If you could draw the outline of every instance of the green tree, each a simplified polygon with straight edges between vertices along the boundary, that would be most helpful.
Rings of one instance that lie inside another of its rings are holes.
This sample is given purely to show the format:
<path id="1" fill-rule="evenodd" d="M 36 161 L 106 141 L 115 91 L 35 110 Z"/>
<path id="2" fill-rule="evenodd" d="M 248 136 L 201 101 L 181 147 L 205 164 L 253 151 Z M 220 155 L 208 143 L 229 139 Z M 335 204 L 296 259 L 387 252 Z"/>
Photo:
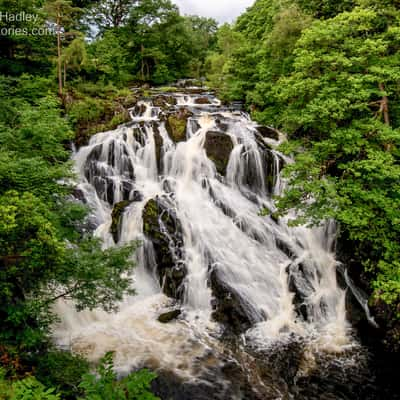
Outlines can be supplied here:
<path id="1" fill-rule="evenodd" d="M 354 254 L 372 275 L 375 294 L 390 303 L 397 304 L 400 297 L 400 287 L 398 261 L 400 254 L 398 212 L 400 206 L 399 165 L 399 154 L 400 136 L 398 120 L 391 108 L 397 109 L 398 98 L 400 31 L 398 11 L 393 8 L 374 9 L 369 7 L 356 7 L 350 12 L 344 12 L 334 18 L 323 21 L 315 21 L 296 44 L 293 72 L 279 80 L 273 91 L 275 99 L 282 108 L 278 118 L 279 123 L 290 135 L 293 140 L 288 150 L 296 153 L 296 163 L 286 168 L 292 185 L 280 205 L 285 209 L 295 207 L 303 217 L 299 220 L 317 223 L 323 218 L 335 218 L 341 225 L 342 234 L 352 242 Z"/>
<path id="2" fill-rule="evenodd" d="M 64 54 L 62 55 L 63 75 L 63 86 L 66 87 L 67 75 L 67 71 L 74 72 L 76 73 L 80 71 L 87 61 L 87 57 L 86 44 L 83 37 L 78 36 L 74 39 L 64 51 Z"/>
<path id="3" fill-rule="evenodd" d="M 55 29 L 57 40 L 57 64 L 58 88 L 58 93 L 61 98 L 63 95 L 63 80 L 62 76 L 63 70 L 62 66 L 63 60 L 62 42 L 69 33 L 67 28 L 73 23 L 74 16 L 82 10 L 72 6 L 72 2 L 68 0 L 47 0 L 43 8 L 47 18 L 51 22 L 55 24 Z"/>
<path id="4" fill-rule="evenodd" d="M 54 46 L 49 39 L 49 35 L 31 35 L 32 30 L 37 29 L 46 28 L 44 15 L 41 11 L 41 0 L 0 0 L 0 11 L 3 15 L 8 14 L 17 15 L 22 12 L 33 15 L 36 17 L 29 21 L 11 21 L 4 18 L 0 21 L 0 26 L 2 33 L 0 36 L 0 73 L 16 76 L 24 73 L 36 74 L 37 72 L 44 73 L 49 73 L 51 69 L 51 57 L 54 50 Z"/>
<path id="5" fill-rule="evenodd" d="M 84 218 L 86 211 L 80 206 L 65 199 L 71 188 L 65 183 L 61 185 L 60 180 L 72 176 L 68 160 L 69 154 L 63 144 L 73 136 L 65 119 L 60 116 L 57 100 L 51 98 L 37 100 L 37 105 L 29 105 L 23 101 L 19 105 L 19 114 L 11 126 L 0 126 L 0 146 L 1 150 L 0 165 L 0 317 L 2 321 L 0 343 L 9 346 L 16 346 L 22 349 L 35 349 L 47 338 L 49 324 L 53 321 L 51 306 L 56 299 L 61 297 L 74 299 L 78 308 L 102 306 L 106 309 L 113 309 L 116 301 L 120 300 L 124 293 L 131 292 L 129 278 L 122 278 L 122 274 L 131 270 L 133 265 L 129 258 L 135 248 L 131 246 L 103 251 L 99 242 L 89 237 L 82 236 L 76 228 L 78 222 Z"/>
<path id="6" fill-rule="evenodd" d="M 102 35 L 107 30 L 122 27 L 126 22 L 129 16 L 131 9 L 136 6 L 139 0 L 102 0 L 93 2 L 92 4 L 88 9 L 88 13 L 87 17 L 91 25 L 94 25 L 97 34 Z"/>

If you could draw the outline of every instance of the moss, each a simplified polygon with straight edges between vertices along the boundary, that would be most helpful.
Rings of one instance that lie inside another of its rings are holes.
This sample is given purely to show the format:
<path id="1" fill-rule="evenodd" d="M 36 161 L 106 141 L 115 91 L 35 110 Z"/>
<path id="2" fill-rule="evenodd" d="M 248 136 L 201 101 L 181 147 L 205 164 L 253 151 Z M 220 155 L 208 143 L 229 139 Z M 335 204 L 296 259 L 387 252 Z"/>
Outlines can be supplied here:
<path id="1" fill-rule="evenodd" d="M 75 143 L 79 146 L 86 145 L 92 135 L 102 131 L 112 130 L 116 128 L 120 125 L 130 120 L 128 109 L 134 106 L 137 102 L 137 98 L 130 90 L 117 90 L 112 87 L 103 88 L 103 91 L 99 89 L 98 94 L 92 91 L 90 87 L 84 86 L 85 91 L 81 92 L 74 90 L 68 94 L 68 102 L 66 106 L 67 114 L 75 129 Z"/>
<path id="2" fill-rule="evenodd" d="M 172 140 L 177 143 L 186 140 L 186 132 L 188 120 L 193 114 L 187 109 L 181 108 L 181 109 L 172 114 L 169 115 L 166 121 L 166 128 Z"/>
<path id="3" fill-rule="evenodd" d="M 163 87 L 157 88 L 160 92 L 164 92 L 164 93 L 168 92 L 171 93 L 178 92 L 179 90 L 178 88 L 170 86 L 165 86 Z"/>
<path id="4" fill-rule="evenodd" d="M 185 141 L 186 137 L 187 120 L 185 119 L 181 119 L 175 116 L 176 115 L 170 115 L 167 120 L 168 124 L 168 131 L 171 137 L 171 138 L 174 142 L 178 142 Z"/>

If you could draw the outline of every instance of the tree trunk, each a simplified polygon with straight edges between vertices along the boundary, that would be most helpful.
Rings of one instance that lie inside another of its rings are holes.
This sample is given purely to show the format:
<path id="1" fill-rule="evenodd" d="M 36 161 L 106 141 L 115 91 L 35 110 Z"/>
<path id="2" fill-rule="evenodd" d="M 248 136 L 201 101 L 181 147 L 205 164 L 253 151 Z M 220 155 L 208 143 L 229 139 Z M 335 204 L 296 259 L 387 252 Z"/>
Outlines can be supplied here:
<path id="1" fill-rule="evenodd" d="M 146 80 L 149 81 L 150 79 L 150 70 L 148 62 L 145 63 L 146 69 Z"/>
<path id="2" fill-rule="evenodd" d="M 383 114 L 385 124 L 389 126 L 390 126 L 389 106 L 389 101 L 387 95 L 382 96 L 380 112 Z M 385 88 L 383 83 L 379 83 L 379 89 L 383 92 L 385 92 Z"/>
<path id="3" fill-rule="evenodd" d="M 67 68 L 67 64 L 68 63 L 64 62 L 64 68 L 63 79 L 63 83 L 65 89 L 66 84 Z"/>
<path id="4" fill-rule="evenodd" d="M 58 58 L 57 62 L 58 68 L 57 66 L 58 72 L 59 95 L 62 99 L 63 93 L 62 70 L 61 53 L 61 34 L 60 17 L 60 13 L 58 13 L 57 18 L 56 25 L 57 23 L 57 46 Z"/>
<path id="5" fill-rule="evenodd" d="M 141 48 L 141 77 L 142 81 L 145 81 L 145 75 L 144 68 L 145 70 L 144 59 L 144 47 L 142 43 Z"/>

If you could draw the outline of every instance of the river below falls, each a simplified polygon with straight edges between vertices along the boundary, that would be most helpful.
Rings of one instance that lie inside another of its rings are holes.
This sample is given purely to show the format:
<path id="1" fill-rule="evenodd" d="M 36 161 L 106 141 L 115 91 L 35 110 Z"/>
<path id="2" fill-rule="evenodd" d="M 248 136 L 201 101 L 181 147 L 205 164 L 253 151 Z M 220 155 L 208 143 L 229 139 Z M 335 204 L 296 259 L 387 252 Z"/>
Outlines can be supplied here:
<path id="1" fill-rule="evenodd" d="M 376 387 L 368 365 L 368 354 L 358 342 L 346 314 L 346 284 L 338 284 L 335 251 L 336 225 L 330 220 L 316 228 L 288 227 L 288 218 L 276 218 L 273 197 L 284 191 L 285 183 L 281 176 L 282 166 L 291 161 L 276 149 L 285 137 L 273 129 L 259 126 L 245 113 L 225 107 L 213 94 L 198 88 L 190 88 L 180 92 L 155 94 L 138 102 L 130 111 L 131 121 L 113 131 L 99 133 L 73 155 L 78 181 L 77 191 L 80 199 L 91 207 L 92 212 L 85 224 L 108 247 L 139 240 L 141 244 L 135 256 L 137 264 L 134 274 L 135 296 L 125 298 L 116 313 L 107 313 L 101 310 L 77 312 L 71 302 L 59 301 L 56 308 L 61 321 L 54 328 L 54 339 L 58 346 L 83 355 L 95 363 L 108 351 L 114 351 L 115 368 L 121 376 L 143 367 L 156 371 L 158 376 L 153 389 L 164 399 L 376 399 Z M 172 311 L 174 318 L 165 324 L 159 321 L 160 316 Z"/>

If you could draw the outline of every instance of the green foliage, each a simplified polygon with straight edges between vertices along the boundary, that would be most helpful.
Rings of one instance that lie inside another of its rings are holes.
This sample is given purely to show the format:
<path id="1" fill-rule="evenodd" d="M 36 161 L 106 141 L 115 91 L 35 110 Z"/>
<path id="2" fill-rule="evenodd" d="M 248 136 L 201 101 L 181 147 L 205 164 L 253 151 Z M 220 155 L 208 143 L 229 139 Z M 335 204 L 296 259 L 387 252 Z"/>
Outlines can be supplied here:
<path id="1" fill-rule="evenodd" d="M 14 152 L 22 153 L 26 158 L 33 158 L 39 155 L 49 163 L 57 163 L 66 161 L 69 157 L 69 152 L 65 149 L 64 144 L 73 137 L 73 133 L 69 126 L 64 118 L 60 117 L 60 112 L 58 108 L 58 101 L 53 97 L 47 97 L 37 101 L 35 108 L 28 105 L 18 111 L 19 117 L 19 122 L 16 126 L 17 130 L 2 132 L 0 145 L 7 145 L 8 149 Z"/>
<path id="2" fill-rule="evenodd" d="M 83 393 L 79 386 L 83 375 L 89 372 L 89 363 L 81 357 L 66 351 L 54 350 L 50 350 L 37 357 L 35 361 L 36 365 L 35 372 L 35 376 L 45 387 L 55 387 L 64 400 L 75 399 Z"/>
<path id="3" fill-rule="evenodd" d="M 3 14 L 7 13 L 16 15 L 22 12 L 28 14 L 37 15 L 37 19 L 29 21 L 9 21 L 4 18 L 0 21 L 0 29 L 4 32 L 10 33 L 0 35 L 0 73 L 7 75 L 20 75 L 25 72 L 32 74 L 37 74 L 50 73 L 51 69 L 51 56 L 55 48 L 55 43 L 51 35 L 32 35 L 31 33 L 41 29 L 46 29 L 46 22 L 43 14 L 40 8 L 42 2 L 33 0 L 0 0 L 0 10 Z M 28 34 L 17 34 L 17 29 Z"/>
<path id="4" fill-rule="evenodd" d="M 240 98 L 243 93 L 238 94 L 234 87 L 237 87 L 239 79 L 234 70 L 235 63 L 233 61 L 237 56 L 239 49 L 243 48 L 245 44 L 245 39 L 242 34 L 233 30 L 228 24 L 224 24 L 217 32 L 217 41 L 215 51 L 210 52 L 206 60 L 207 76 L 210 86 L 218 90 L 221 97 L 225 99 Z"/>
<path id="5" fill-rule="evenodd" d="M 126 85 L 133 80 L 137 80 L 159 84 L 164 84 L 183 77 L 199 77 L 204 71 L 204 61 L 208 51 L 214 44 L 217 24 L 214 20 L 200 17 L 180 17 L 177 7 L 168 0 L 143 0 L 138 2 L 121 0 L 114 2 L 104 0 L 97 3 L 91 10 L 88 19 L 97 25 L 98 35 L 93 43 L 89 45 L 88 52 L 90 56 L 85 69 L 91 77 L 107 82 L 111 81 L 118 86 Z"/>
<path id="6" fill-rule="evenodd" d="M 103 36 L 90 45 L 88 50 L 89 58 L 87 68 L 98 80 L 99 76 L 104 83 L 112 82 L 118 86 L 127 84 L 131 79 L 132 81 L 134 75 L 132 71 L 135 67 L 137 62 L 133 56 L 129 53 L 129 43 L 126 42 L 127 38 L 123 34 L 112 31 L 106 31 Z"/>
<path id="7" fill-rule="evenodd" d="M 351 0 L 297 0 L 300 7 L 307 12 L 318 18 L 322 19 L 331 18 L 345 11 L 350 11 L 355 5 L 357 1 Z"/>
<path id="8" fill-rule="evenodd" d="M 89 367 L 87 362 L 69 353 L 59 351 L 47 353 L 39 359 L 38 369 L 36 377 L 31 376 L 18 380 L 13 381 L 6 379 L 6 371 L 0 368 L 0 400 L 66 400 L 70 399 L 91 400 L 161 400 L 151 392 L 151 383 L 157 375 L 145 369 L 132 373 L 125 378 L 119 379 L 114 371 L 113 356 L 112 352 L 107 353 L 101 360 L 95 375 L 88 372 Z"/>
<path id="9" fill-rule="evenodd" d="M 282 146 L 282 150 L 295 158 L 295 163 L 286 166 L 285 172 L 290 184 L 284 196 L 278 200 L 281 214 L 293 208 L 297 210 L 298 218 L 294 223 L 319 224 L 322 219 L 333 218 L 339 222 L 342 236 L 351 248 L 352 257 L 362 264 L 370 277 L 373 295 L 396 307 L 400 299 L 399 281 L 400 233 L 399 215 L 400 201 L 399 170 L 400 122 L 399 118 L 400 96 L 398 83 L 400 79 L 400 16 L 397 3 L 392 1 L 380 2 L 373 0 L 344 1 L 316 0 L 309 1 L 279 0 L 258 0 L 237 22 L 233 29 L 222 27 L 218 35 L 228 32 L 231 38 L 237 32 L 245 38 L 230 54 L 221 49 L 209 57 L 211 68 L 210 82 L 225 94 L 226 98 L 246 99 L 259 122 L 275 126 L 288 133 L 289 142 Z"/>
<path id="10" fill-rule="evenodd" d="M 55 390 L 53 389 L 48 389 L 33 377 L 29 377 L 12 383 L 5 379 L 5 371 L 0 368 L 0 400 L 60 400 L 60 396 L 58 394 L 54 394 Z"/>
<path id="11" fill-rule="evenodd" d="M 72 191 L 67 181 L 73 176 L 69 160 L 70 154 L 66 146 L 73 137 L 73 132 L 67 120 L 61 113 L 59 101 L 53 95 L 43 96 L 50 90 L 54 89 L 46 78 L 40 78 L 36 81 L 24 74 L 20 79 L 1 77 L 0 84 L 4 90 L 0 94 L 0 103 L 5 105 L 6 112 L 0 116 L 0 315 L 2 327 L 0 334 L 0 343 L 27 352 L 40 348 L 47 339 L 50 324 L 55 319 L 50 307 L 56 299 L 63 297 L 75 300 L 78 308 L 101 306 L 108 310 L 115 309 L 116 302 L 121 299 L 124 293 L 132 293 L 130 278 L 120 276 L 131 271 L 133 264 L 129 259 L 136 247 L 132 245 L 114 250 L 103 251 L 99 242 L 89 237 L 83 237 L 76 228 L 85 217 L 87 210 L 82 206 L 67 200 L 67 195 Z M 8 101 L 10 92 L 14 96 Z"/>
<path id="12" fill-rule="evenodd" d="M 291 182 L 291 188 L 280 204 L 283 209 L 297 208 L 305 220 L 317 221 L 327 217 L 335 218 L 354 245 L 353 253 L 376 278 L 372 284 L 376 294 L 389 303 L 397 304 L 400 297 L 397 259 L 400 255 L 398 213 L 400 205 L 400 169 L 398 164 L 400 139 L 400 131 L 383 123 L 382 111 L 379 107 L 385 94 L 397 99 L 397 84 L 400 74 L 397 61 L 399 44 L 392 34 L 398 30 L 397 24 L 388 25 L 384 31 L 380 27 L 385 13 L 357 7 L 351 12 L 346 12 L 324 22 L 316 21 L 298 42 L 295 52 L 294 72 L 287 77 L 282 77 L 275 89 L 276 97 L 280 104 L 287 104 L 279 117 L 284 128 L 301 140 L 295 164 L 286 169 Z"/>
<path id="13" fill-rule="evenodd" d="M 142 370 L 129 375 L 121 380 L 117 380 L 117 376 L 113 370 L 113 353 L 110 352 L 105 355 L 97 369 L 97 376 L 90 374 L 85 374 L 80 386 L 84 391 L 85 397 L 82 397 L 81 400 L 157 400 L 158 398 L 151 393 L 150 388 L 151 382 L 155 379 L 156 375 L 146 370 Z"/>

